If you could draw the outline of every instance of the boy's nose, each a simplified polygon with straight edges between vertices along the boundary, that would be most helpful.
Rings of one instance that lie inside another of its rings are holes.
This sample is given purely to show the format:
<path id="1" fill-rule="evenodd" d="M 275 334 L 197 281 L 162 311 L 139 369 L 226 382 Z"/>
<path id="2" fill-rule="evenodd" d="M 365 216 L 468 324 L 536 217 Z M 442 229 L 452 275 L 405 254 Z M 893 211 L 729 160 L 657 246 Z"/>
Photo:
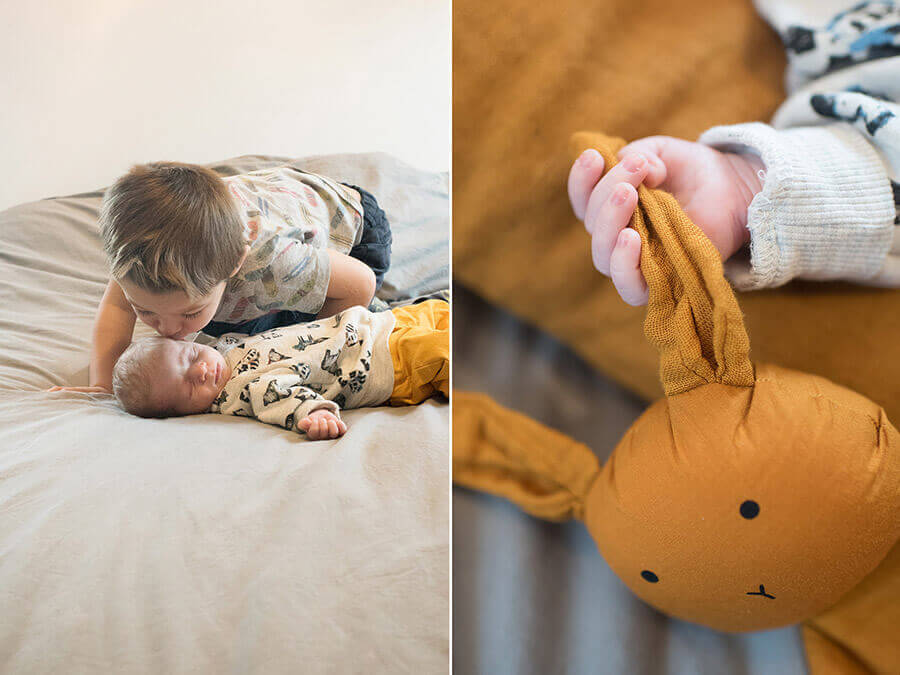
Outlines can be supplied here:
<path id="1" fill-rule="evenodd" d="M 175 337 L 181 329 L 181 325 L 174 322 L 160 322 L 157 327 L 158 332 L 165 337 Z"/>

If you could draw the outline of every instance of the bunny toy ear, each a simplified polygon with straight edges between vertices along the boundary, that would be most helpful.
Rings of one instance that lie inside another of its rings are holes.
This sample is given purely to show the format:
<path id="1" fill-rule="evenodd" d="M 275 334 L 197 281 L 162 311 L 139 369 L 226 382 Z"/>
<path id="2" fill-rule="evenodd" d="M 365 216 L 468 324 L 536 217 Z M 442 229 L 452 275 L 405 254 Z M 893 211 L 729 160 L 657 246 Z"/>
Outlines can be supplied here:
<path id="1" fill-rule="evenodd" d="M 587 446 L 522 415 L 501 406 L 484 394 L 453 391 L 453 475 L 454 483 L 507 498 L 532 515 L 549 520 L 562 521 L 572 518 L 583 519 L 585 498 L 600 470 L 599 461 Z"/>
<path id="2" fill-rule="evenodd" d="M 660 352 L 660 372 L 666 395 L 671 396 L 711 382 L 741 386 L 753 386 L 754 370 L 749 358 L 749 341 L 740 309 L 729 283 L 724 279 L 720 255 L 705 234 L 689 219 L 671 194 L 641 185 L 638 189 L 639 201 L 630 224 L 641 236 L 641 270 L 648 284 L 649 298 L 644 330 L 647 338 Z M 619 162 L 615 153 L 626 144 L 624 140 L 597 133 L 581 132 L 572 136 L 571 145 L 576 156 L 588 148 L 594 148 L 603 156 L 606 172 Z"/>

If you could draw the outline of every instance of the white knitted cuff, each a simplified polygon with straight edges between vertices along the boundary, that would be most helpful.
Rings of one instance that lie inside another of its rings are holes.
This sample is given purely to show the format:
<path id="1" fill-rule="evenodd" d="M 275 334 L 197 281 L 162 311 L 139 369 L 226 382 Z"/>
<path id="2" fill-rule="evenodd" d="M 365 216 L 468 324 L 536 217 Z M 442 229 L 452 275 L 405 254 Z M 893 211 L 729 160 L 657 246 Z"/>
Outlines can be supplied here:
<path id="1" fill-rule="evenodd" d="M 886 168 L 875 149 L 850 125 L 842 123 L 820 126 L 777 130 L 766 124 L 755 122 L 735 125 L 713 127 L 702 134 L 698 141 L 724 151 L 757 153 L 766 166 L 762 189 L 751 202 L 748 211 L 748 228 L 751 234 L 749 263 L 736 257 L 725 264 L 726 274 L 737 289 L 746 290 L 783 285 L 794 278 L 865 280 L 876 274 L 882 266 L 892 242 L 895 212 L 893 196 Z"/>

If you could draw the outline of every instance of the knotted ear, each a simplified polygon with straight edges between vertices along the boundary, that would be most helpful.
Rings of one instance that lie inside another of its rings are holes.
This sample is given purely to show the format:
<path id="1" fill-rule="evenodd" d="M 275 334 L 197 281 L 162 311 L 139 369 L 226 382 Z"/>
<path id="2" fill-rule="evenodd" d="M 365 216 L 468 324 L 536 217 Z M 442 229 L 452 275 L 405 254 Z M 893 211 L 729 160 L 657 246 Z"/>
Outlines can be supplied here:
<path id="1" fill-rule="evenodd" d="M 729 284 L 724 278 L 720 255 L 708 238 L 686 215 L 670 193 L 640 185 L 638 189 L 639 201 L 630 224 L 641 236 L 641 270 L 648 284 L 649 298 L 644 328 L 646 337 L 660 352 L 660 373 L 666 394 L 671 396 L 711 382 L 741 386 L 753 386 L 754 370 L 749 358 L 749 340 L 738 303 Z M 603 156 L 606 172 L 619 162 L 615 153 L 625 145 L 625 140 L 591 132 L 579 132 L 571 138 L 573 157 L 588 148 L 594 148 Z"/>
<path id="2" fill-rule="evenodd" d="M 549 520 L 583 519 L 585 498 L 600 469 L 598 460 L 587 446 L 522 415 L 501 406 L 484 394 L 453 391 L 453 475 L 454 483 L 507 498 L 532 515 Z"/>

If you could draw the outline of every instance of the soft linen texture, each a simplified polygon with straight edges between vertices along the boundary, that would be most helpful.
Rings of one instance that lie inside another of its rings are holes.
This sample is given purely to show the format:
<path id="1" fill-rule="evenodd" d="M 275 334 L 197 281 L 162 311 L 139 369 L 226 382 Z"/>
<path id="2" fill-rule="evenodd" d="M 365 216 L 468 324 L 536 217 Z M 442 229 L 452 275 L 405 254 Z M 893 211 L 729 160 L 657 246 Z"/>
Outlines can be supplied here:
<path id="1" fill-rule="evenodd" d="M 409 408 L 347 410 L 348 433 L 338 441 L 309 443 L 299 435 L 254 421 L 213 415 L 147 421 L 122 413 L 107 397 L 41 391 L 52 384 L 86 384 L 92 321 L 107 278 L 95 220 L 103 191 L 17 206 L 0 214 L 0 491 L 0 671 L 21 673 L 366 672 L 435 672 L 448 663 L 448 407 L 434 400 Z M 392 300 L 447 288 L 448 176 L 419 171 L 383 154 L 321 156 L 295 161 L 296 166 L 363 186 L 376 195 L 394 225 L 394 265 L 385 282 L 385 299 Z M 213 166 L 224 175 L 290 162 L 284 158 L 246 156 Z"/>

